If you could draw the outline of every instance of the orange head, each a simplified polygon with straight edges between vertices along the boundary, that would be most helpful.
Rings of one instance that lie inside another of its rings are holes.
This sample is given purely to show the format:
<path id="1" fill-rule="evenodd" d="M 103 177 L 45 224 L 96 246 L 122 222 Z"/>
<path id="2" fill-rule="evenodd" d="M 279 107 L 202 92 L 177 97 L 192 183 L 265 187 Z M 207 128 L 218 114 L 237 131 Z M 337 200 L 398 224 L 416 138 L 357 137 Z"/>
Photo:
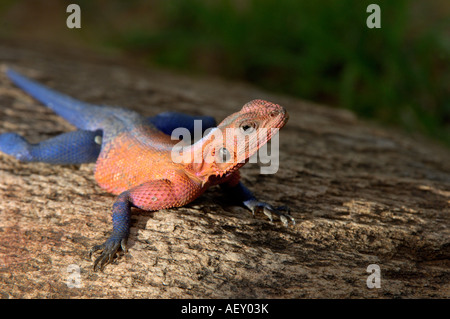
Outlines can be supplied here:
<path id="1" fill-rule="evenodd" d="M 217 127 L 210 130 L 208 134 L 192 146 L 191 151 L 193 154 L 193 161 L 189 164 L 195 174 L 206 181 L 210 176 L 221 177 L 233 172 L 246 163 L 251 156 L 257 152 L 260 147 L 267 143 L 277 131 L 285 125 L 289 117 L 286 111 L 282 106 L 262 100 L 253 100 L 244 105 L 241 111 L 233 114 L 224 119 Z"/>

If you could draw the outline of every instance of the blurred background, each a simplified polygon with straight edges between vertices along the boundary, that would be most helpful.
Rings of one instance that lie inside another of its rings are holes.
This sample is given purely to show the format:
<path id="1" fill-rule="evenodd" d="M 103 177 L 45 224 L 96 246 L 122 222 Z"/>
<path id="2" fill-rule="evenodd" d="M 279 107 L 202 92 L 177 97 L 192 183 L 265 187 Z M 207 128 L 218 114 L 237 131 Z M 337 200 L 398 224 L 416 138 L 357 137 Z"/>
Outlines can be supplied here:
<path id="1" fill-rule="evenodd" d="M 408 132 L 417 132 L 427 135 L 450 147 L 450 1 L 446 0 L 369 0 L 323 0 L 319 1 L 283 0 L 165 0 L 157 1 L 129 0 L 78 1 L 48 0 L 0 0 L 0 41 L 13 38 L 25 42 L 30 39 L 60 46 L 78 46 L 87 47 L 105 55 L 123 55 L 142 61 L 144 65 L 168 68 L 185 73 L 212 75 L 251 83 L 273 92 L 283 93 L 330 106 L 350 109 L 360 116 L 386 125 L 399 127 Z M 381 29 L 369 29 L 366 25 L 367 5 L 377 3 L 381 9 Z M 66 8 L 72 2 L 81 6 L 81 29 L 68 29 Z"/>

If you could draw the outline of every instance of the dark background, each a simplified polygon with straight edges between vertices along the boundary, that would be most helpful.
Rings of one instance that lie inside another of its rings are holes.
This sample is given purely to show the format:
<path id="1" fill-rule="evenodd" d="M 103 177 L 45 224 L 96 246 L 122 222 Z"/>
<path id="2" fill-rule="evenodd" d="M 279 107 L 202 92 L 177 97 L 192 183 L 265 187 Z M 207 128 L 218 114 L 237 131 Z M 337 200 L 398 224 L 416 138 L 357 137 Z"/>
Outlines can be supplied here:
<path id="1" fill-rule="evenodd" d="M 108 56 L 124 55 L 143 62 L 150 67 L 157 66 L 194 74 L 209 74 L 252 83 L 270 90 L 333 106 L 353 110 L 359 115 L 387 125 L 400 127 L 409 132 L 420 132 L 450 146 L 449 54 L 450 50 L 450 4 L 449 0 L 381 1 L 333 0 L 311 1 L 289 0 L 187 0 L 153 1 L 132 0 L 126 1 L 54 1 L 23 1 L 1 0 L 0 5 L 0 39 L 18 39 L 22 41 L 37 41 L 72 47 L 87 47 Z M 66 6 L 74 2 L 81 6 L 82 29 L 67 29 L 66 24 Z M 366 27 L 367 5 L 375 3 L 381 7 L 381 29 L 370 29 Z"/>

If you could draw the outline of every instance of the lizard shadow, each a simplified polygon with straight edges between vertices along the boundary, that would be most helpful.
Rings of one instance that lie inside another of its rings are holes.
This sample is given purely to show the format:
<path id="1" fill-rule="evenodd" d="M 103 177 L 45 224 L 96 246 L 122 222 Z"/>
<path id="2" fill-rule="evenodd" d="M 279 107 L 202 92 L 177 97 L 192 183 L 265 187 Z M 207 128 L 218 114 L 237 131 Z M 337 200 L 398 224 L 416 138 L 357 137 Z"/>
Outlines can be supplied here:
<path id="1" fill-rule="evenodd" d="M 128 243 L 128 248 L 144 245 L 144 249 L 158 251 L 154 244 L 155 239 L 165 241 L 174 247 L 180 243 L 174 238 L 183 233 L 193 233 L 194 237 L 206 238 L 204 242 L 196 245 L 200 248 L 195 252 L 202 255 L 208 254 L 207 242 L 220 247 L 222 241 L 232 240 L 229 249 L 233 250 L 237 249 L 244 259 L 246 247 L 262 251 L 266 249 L 274 252 L 294 255 L 303 259 L 305 255 L 299 245 L 303 240 L 299 237 L 295 226 L 284 226 L 278 219 L 271 223 L 262 212 L 253 217 L 251 212 L 238 203 L 232 201 L 215 189 L 207 192 L 192 202 L 182 207 L 169 209 L 165 211 L 171 215 L 169 218 L 158 214 L 165 210 L 155 211 L 149 211 L 133 208 L 131 231 Z M 141 230 L 150 231 L 150 238 L 139 238 Z M 162 228 L 158 229 L 148 226 L 152 219 Z"/>

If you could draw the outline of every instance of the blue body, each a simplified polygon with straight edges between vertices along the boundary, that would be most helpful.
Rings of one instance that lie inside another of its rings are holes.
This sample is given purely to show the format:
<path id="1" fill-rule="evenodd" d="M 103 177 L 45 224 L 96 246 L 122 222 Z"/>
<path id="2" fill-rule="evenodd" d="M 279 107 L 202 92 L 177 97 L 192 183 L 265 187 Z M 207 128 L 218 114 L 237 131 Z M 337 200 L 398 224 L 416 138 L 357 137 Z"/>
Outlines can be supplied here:
<path id="1" fill-rule="evenodd" d="M 143 118 L 132 111 L 116 107 L 94 105 L 83 102 L 58 92 L 31 80 L 8 68 L 6 75 L 19 87 L 51 109 L 56 113 L 78 128 L 79 130 L 62 134 L 51 139 L 35 144 L 30 144 L 22 137 L 14 133 L 7 133 L 0 135 L 0 151 L 13 156 L 22 161 L 33 162 L 43 162 L 55 164 L 77 164 L 95 162 L 100 154 L 104 131 L 110 132 L 110 139 L 115 137 L 111 133 L 116 132 L 118 126 L 115 122 L 111 123 L 110 118 L 120 116 L 124 118 L 132 117 L 149 126 L 153 126 L 166 134 L 170 135 L 174 129 L 180 127 L 187 128 L 193 136 L 195 120 L 201 120 L 203 130 L 216 126 L 216 120 L 209 116 L 193 116 L 176 112 L 163 112 L 153 117 Z"/>

